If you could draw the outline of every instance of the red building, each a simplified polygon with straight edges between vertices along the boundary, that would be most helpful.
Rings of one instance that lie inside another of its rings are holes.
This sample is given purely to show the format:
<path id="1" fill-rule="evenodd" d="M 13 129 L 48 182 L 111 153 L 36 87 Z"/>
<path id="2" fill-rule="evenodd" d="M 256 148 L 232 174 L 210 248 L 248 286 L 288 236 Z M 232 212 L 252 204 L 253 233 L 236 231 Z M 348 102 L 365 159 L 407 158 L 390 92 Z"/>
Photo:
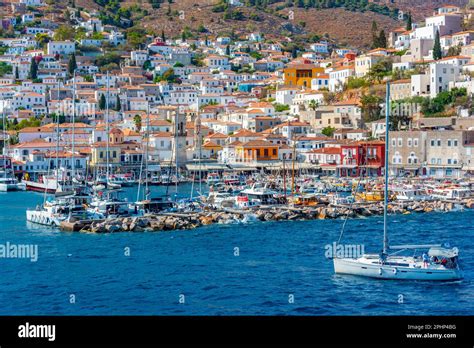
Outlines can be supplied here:
<path id="1" fill-rule="evenodd" d="M 379 176 L 383 174 L 385 151 L 385 143 L 382 141 L 359 141 L 341 146 L 341 163 L 337 167 L 337 175 L 344 177 L 351 176 L 349 177 L 368 176 Z"/>

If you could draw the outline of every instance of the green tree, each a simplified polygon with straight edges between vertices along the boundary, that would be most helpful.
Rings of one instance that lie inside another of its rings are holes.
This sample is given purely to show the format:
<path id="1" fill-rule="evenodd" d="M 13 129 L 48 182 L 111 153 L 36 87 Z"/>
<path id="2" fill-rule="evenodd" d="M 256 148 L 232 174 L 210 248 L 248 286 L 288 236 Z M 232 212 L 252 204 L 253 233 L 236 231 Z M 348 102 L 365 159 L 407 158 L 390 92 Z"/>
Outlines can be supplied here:
<path id="1" fill-rule="evenodd" d="M 407 17 L 407 21 L 406 28 L 407 31 L 411 31 L 412 29 L 412 16 L 410 12 Z"/>
<path id="2" fill-rule="evenodd" d="M 104 110 L 106 107 L 106 99 L 105 94 L 102 94 L 99 99 L 99 109 Z"/>
<path id="3" fill-rule="evenodd" d="M 375 19 L 372 23 L 371 31 L 372 37 L 372 48 L 377 48 L 378 42 L 378 34 L 377 36 L 378 31 L 378 27 L 376 22 Z"/>
<path id="4" fill-rule="evenodd" d="M 435 40 L 433 50 L 433 58 L 434 60 L 438 60 L 442 58 L 442 52 L 440 40 L 440 35 L 438 29 L 436 33 Z"/>
<path id="5" fill-rule="evenodd" d="M 54 36 L 54 40 L 59 41 L 73 40 L 75 36 L 75 31 L 73 27 L 68 25 L 60 25 L 56 30 Z"/>
<path id="6" fill-rule="evenodd" d="M 68 71 L 70 75 L 73 75 L 75 70 L 77 69 L 77 66 L 76 57 L 74 53 L 70 56 L 68 63 Z"/>
<path id="7" fill-rule="evenodd" d="M 138 48 L 146 42 L 146 32 L 144 29 L 137 27 L 133 27 L 128 29 L 127 28 L 126 34 L 127 38 L 127 42 L 134 48 Z"/>
<path id="8" fill-rule="evenodd" d="M 380 119 L 381 115 L 381 109 L 382 111 L 381 105 L 382 99 L 374 94 L 366 94 L 361 97 L 361 103 L 362 117 L 364 122 L 371 122 Z"/>
<path id="9" fill-rule="evenodd" d="M 28 77 L 30 79 L 37 79 L 38 64 L 34 58 L 31 59 L 30 69 Z"/>
<path id="10" fill-rule="evenodd" d="M 316 100 L 312 99 L 309 103 L 309 105 L 308 105 L 310 109 L 314 111 L 319 107 L 319 103 Z"/>
<path id="11" fill-rule="evenodd" d="M 382 48 L 386 48 L 387 46 L 387 41 L 385 32 L 382 28 L 378 37 L 378 47 Z"/>
<path id="12" fill-rule="evenodd" d="M 335 128 L 328 126 L 324 128 L 323 128 L 321 132 L 324 136 L 325 135 L 329 137 L 332 137 L 334 135 L 335 129 Z"/>
<path id="13" fill-rule="evenodd" d="M 117 95 L 116 99 L 116 103 L 115 110 L 117 111 L 121 111 L 121 101 L 119 95 Z"/>

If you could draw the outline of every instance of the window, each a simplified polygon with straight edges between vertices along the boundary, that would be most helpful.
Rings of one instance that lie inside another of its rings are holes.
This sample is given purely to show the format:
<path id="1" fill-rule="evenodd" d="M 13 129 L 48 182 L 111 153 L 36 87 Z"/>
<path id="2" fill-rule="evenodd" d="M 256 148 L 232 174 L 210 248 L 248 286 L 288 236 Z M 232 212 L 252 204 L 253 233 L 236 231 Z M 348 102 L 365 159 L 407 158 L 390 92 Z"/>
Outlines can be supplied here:
<path id="1" fill-rule="evenodd" d="M 437 141 L 437 146 L 440 147 L 441 147 L 441 141 L 439 138 Z"/>
<path id="2" fill-rule="evenodd" d="M 408 147 L 412 147 L 412 140 L 410 137 L 407 141 L 407 145 Z"/>
<path id="3" fill-rule="evenodd" d="M 450 147 L 451 147 L 451 139 L 448 139 L 447 142 L 447 146 Z"/>
<path id="4" fill-rule="evenodd" d="M 418 138 L 414 138 L 416 139 L 413 139 L 413 145 L 414 147 L 418 147 Z"/>
<path id="5" fill-rule="evenodd" d="M 403 139 L 402 138 L 398 138 L 398 147 L 402 147 L 403 145 Z"/>

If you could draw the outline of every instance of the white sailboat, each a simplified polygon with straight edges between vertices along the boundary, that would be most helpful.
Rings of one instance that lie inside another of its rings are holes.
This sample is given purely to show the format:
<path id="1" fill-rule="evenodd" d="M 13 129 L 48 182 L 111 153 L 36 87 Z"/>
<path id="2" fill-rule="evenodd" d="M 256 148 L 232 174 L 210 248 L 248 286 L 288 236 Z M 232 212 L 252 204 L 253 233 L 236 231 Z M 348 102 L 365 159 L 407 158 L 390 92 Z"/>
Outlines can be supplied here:
<path id="1" fill-rule="evenodd" d="M 0 172 L 0 192 L 16 191 L 21 190 L 26 190 L 26 185 L 18 182 L 20 181 L 15 177 L 12 169 L 7 167 L 7 152 L 8 154 L 7 148 L 8 144 L 7 140 L 6 123 L 5 110 L 5 106 L 2 106 L 3 138 L 4 147 L 3 164 L 3 168 Z"/>
<path id="2" fill-rule="evenodd" d="M 463 278 L 458 259 L 459 252 L 457 248 L 451 248 L 448 244 L 425 245 L 411 245 L 389 246 L 387 229 L 388 203 L 388 157 L 390 102 L 390 84 L 387 82 L 386 107 L 386 113 L 385 122 L 386 126 L 385 149 L 385 183 L 384 206 L 384 226 L 383 249 L 380 254 L 365 254 L 358 258 L 339 257 L 333 256 L 334 269 L 336 274 L 345 274 L 382 279 L 438 281 L 458 280 Z M 402 251 L 411 251 L 411 256 L 402 256 Z M 425 251 L 421 256 L 417 256 L 416 251 Z"/>

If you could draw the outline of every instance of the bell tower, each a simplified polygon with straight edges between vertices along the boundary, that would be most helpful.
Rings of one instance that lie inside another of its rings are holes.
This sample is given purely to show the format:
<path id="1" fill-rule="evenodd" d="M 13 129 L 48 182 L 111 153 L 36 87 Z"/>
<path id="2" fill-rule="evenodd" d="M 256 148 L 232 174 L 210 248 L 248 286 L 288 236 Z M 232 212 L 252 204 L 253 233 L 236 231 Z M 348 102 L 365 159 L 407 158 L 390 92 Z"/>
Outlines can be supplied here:
<path id="1" fill-rule="evenodd" d="M 184 167 L 187 161 L 186 136 L 186 115 L 176 108 L 174 115 L 174 148 L 175 152 L 174 156 L 175 160 L 176 167 Z"/>

